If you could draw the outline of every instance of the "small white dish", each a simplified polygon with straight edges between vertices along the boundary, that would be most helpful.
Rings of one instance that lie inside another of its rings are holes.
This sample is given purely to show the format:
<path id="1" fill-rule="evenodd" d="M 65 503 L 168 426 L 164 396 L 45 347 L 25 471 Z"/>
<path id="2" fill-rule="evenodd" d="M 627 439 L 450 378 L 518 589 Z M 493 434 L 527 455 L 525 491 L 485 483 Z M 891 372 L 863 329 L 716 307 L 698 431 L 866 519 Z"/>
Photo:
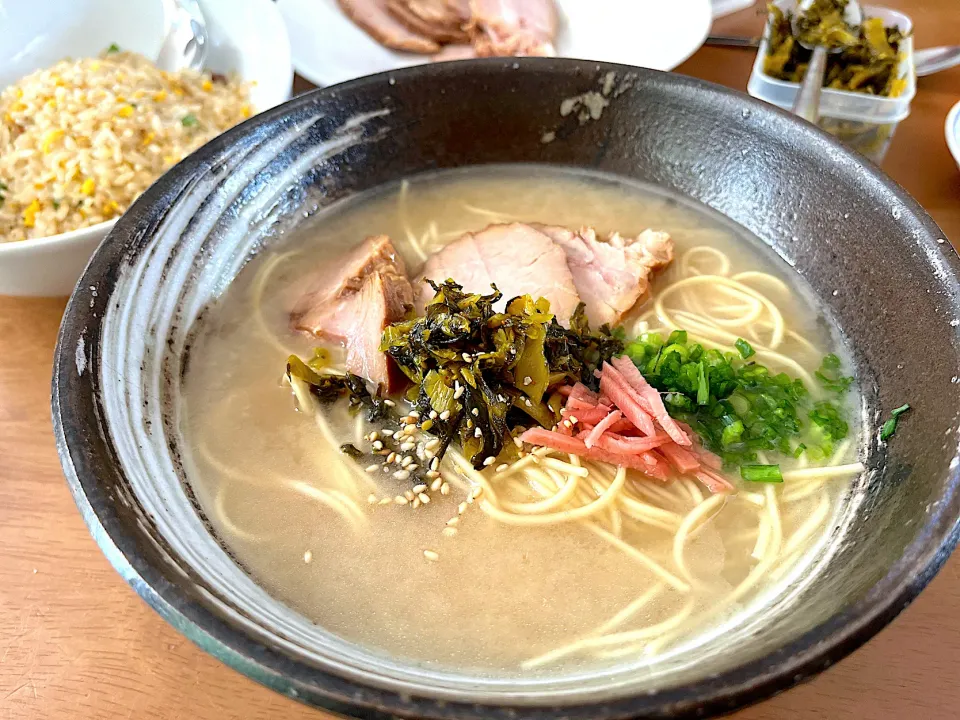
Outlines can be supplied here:
<path id="1" fill-rule="evenodd" d="M 48 10 L 61 9 L 75 24 L 52 22 L 53 31 L 46 33 L 39 30 L 44 23 L 34 23 L 28 31 L 39 33 L 32 40 L 21 33 L 18 37 L 23 46 L 19 54 L 11 51 L 15 38 L 5 37 L 0 41 L 0 78 L 16 59 L 19 75 L 52 64 L 66 56 L 80 57 L 95 55 L 113 43 L 155 57 L 163 38 L 163 6 L 168 0 L 54 0 L 15 0 L 9 6 L 13 18 L 27 17 L 22 8 L 29 5 L 39 17 L 50 18 Z M 235 72 L 251 84 L 250 97 L 254 109 L 260 112 L 287 100 L 291 94 L 293 74 L 289 41 L 284 23 L 272 0 L 198 0 L 206 18 L 210 48 L 206 68 L 221 73 Z M 50 237 L 0 244 L 0 295 L 33 296 L 64 296 L 70 294 L 94 250 L 114 226 L 115 220 Z M 99 16 L 112 19 L 107 29 L 93 39 L 75 36 L 72 29 L 97 25 L 77 14 L 77 8 L 102 13 L 115 6 L 117 13 Z M 161 32 L 155 37 L 138 26 L 138 16 L 121 8 L 142 8 L 147 14 L 141 17 L 153 18 L 151 8 L 160 8 L 160 14 L 150 21 L 161 23 Z M 0 0 L 0 19 L 6 28 L 8 4 Z"/>
<path id="2" fill-rule="evenodd" d="M 562 20 L 556 43 L 557 56 L 619 63 L 670 71 L 692 55 L 705 41 L 712 23 L 711 0 L 555 0 Z M 300 74 L 317 85 L 326 86 L 366 75 L 429 62 L 430 56 L 396 52 L 383 47 L 349 19 L 340 9 L 336 0 L 278 0 L 278 6 L 287 24 L 295 66 Z"/>
<path id="3" fill-rule="evenodd" d="M 959 168 L 960 168 L 960 101 L 952 107 L 947 116 L 945 124 L 945 133 L 947 145 Z"/>

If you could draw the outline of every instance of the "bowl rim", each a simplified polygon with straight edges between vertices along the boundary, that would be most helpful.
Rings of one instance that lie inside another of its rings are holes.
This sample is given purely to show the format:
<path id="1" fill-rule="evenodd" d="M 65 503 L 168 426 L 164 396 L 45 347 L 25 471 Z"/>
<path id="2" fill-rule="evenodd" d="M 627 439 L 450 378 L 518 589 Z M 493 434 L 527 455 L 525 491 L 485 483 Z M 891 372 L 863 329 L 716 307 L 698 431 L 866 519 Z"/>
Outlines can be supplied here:
<path id="1" fill-rule="evenodd" d="M 24 240 L 0 243 L 0 260 L 5 256 L 10 256 L 53 248 L 72 243 L 72 242 L 105 237 L 117 223 L 119 216 L 106 221 L 58 234 L 36 238 L 29 238 Z"/>
<path id="2" fill-rule="evenodd" d="M 168 581 L 164 573 L 148 561 L 120 521 L 113 501 L 98 484 L 103 474 L 123 475 L 113 458 L 110 439 L 82 429 L 89 418 L 76 403 L 91 403 L 97 382 L 97 347 L 89 349 L 94 366 L 78 373 L 77 347 L 85 338 L 95 346 L 110 292 L 101 292 L 95 303 L 77 290 L 68 302 L 55 353 L 51 408 L 58 452 L 69 488 L 95 542 L 124 580 L 171 625 L 208 653 L 256 681 L 291 698 L 335 713 L 379 720 L 400 717 L 457 719 L 535 717 L 543 719 L 690 718 L 725 713 L 767 698 L 813 677 L 864 644 L 906 608 L 942 567 L 960 539 L 960 467 L 952 464 L 944 492 L 903 554 L 861 599 L 817 624 L 786 645 L 710 677 L 648 693 L 575 705 L 472 704 L 429 697 L 407 697 L 393 690 L 362 684 L 327 672 L 273 650 L 212 612 L 202 600 Z M 191 155 L 147 190 L 135 204 L 144 209 L 188 187 L 196 176 L 235 141 L 305 106 L 394 79 L 418 79 L 466 73 L 568 71 L 590 68 L 590 72 L 626 71 L 669 82 L 713 97 L 715 101 L 735 101 L 778 122 L 789 122 L 794 136 L 829 145 L 831 154 L 857 167 L 907 208 L 924 230 L 913 239 L 922 249 L 940 253 L 945 272 L 960 280 L 960 257 L 934 241 L 946 236 L 915 200 L 873 164 L 817 128 L 771 105 L 725 87 L 694 78 L 614 64 L 554 58 L 489 58 L 418 66 L 365 77 L 306 93 L 232 128 Z M 154 226 L 133 214 L 123 216 L 114 230 L 117 242 L 103 242 L 84 274 L 80 288 L 115 272 L 126 251 L 120 236 L 142 235 Z"/>
<path id="3" fill-rule="evenodd" d="M 947 146 L 960 169 L 960 100 L 957 103 L 952 106 L 946 117 L 945 124 L 945 134 Z"/>

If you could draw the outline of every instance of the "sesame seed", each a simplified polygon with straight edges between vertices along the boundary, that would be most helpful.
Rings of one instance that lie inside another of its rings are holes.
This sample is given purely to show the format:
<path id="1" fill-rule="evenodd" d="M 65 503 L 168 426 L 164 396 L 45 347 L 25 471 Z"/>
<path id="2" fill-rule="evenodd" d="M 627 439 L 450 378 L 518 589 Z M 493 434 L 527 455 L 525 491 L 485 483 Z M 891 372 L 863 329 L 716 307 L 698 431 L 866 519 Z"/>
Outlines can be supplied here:
<path id="1" fill-rule="evenodd" d="M 453 527 L 447 527 L 443 529 L 442 533 L 444 536 L 451 537 L 455 536 L 457 533 L 457 528 Z"/>
<path id="2" fill-rule="evenodd" d="M 445 496 L 449 494 L 450 490 L 449 484 L 445 481 L 443 481 L 440 487 L 440 493 Z"/>
<path id="3" fill-rule="evenodd" d="M 492 465 L 495 461 L 496 458 L 492 456 L 488 456 L 483 462 L 484 467 Z"/>
<path id="4" fill-rule="evenodd" d="M 413 501 L 415 497 L 414 493 L 410 490 L 406 490 L 404 494 L 408 501 Z"/>
<path id="5" fill-rule="evenodd" d="M 388 407 L 393 407 L 397 404 L 395 402 L 389 399 L 384 399 L 384 405 Z"/>
<path id="6" fill-rule="evenodd" d="M 439 478 L 435 478 L 430 486 L 431 491 L 438 491 L 441 486 L 443 481 Z"/>
<path id="7" fill-rule="evenodd" d="M 368 503 L 373 504 L 377 502 L 377 496 L 371 493 L 368 497 L 367 499 Z"/>
<path id="8" fill-rule="evenodd" d="M 390 498 L 386 497 L 382 498 L 379 502 L 380 505 L 387 505 L 392 503 L 393 502 Z"/>
<path id="9" fill-rule="evenodd" d="M 446 521 L 446 525 L 449 526 L 454 526 L 458 524 L 459 524 L 460 520 L 459 516 L 455 516 Z"/>
<path id="10" fill-rule="evenodd" d="M 414 510 L 415 509 L 421 506 L 421 502 L 418 498 L 414 498 L 412 502 L 411 501 L 411 506 Z"/>
<path id="11" fill-rule="evenodd" d="M 429 550 L 424 550 L 423 553 L 424 557 L 428 560 L 435 562 L 439 560 L 439 555 L 435 551 Z"/>
<path id="12" fill-rule="evenodd" d="M 369 438 L 371 442 L 375 441 L 379 439 L 379 433 L 376 431 L 374 431 L 370 433 Z"/>
<path id="13" fill-rule="evenodd" d="M 465 362 L 469 362 L 471 361 L 471 357 L 468 353 L 464 352 L 463 354 L 462 352 L 462 357 Z"/>
<path id="14" fill-rule="evenodd" d="M 437 448 L 440 444 L 441 440 L 438 438 L 433 438 L 427 441 L 425 445 L 426 449 L 433 449 Z"/>
<path id="15" fill-rule="evenodd" d="M 398 457 L 396 452 L 390 452 L 386 459 L 387 464 L 388 463 L 394 463 Z"/>
<path id="16" fill-rule="evenodd" d="M 524 400 L 526 405 L 529 407 L 532 407 L 533 405 L 530 399 L 529 398 L 525 398 Z"/>
<path id="17" fill-rule="evenodd" d="M 440 463 L 440 459 L 436 457 L 434 457 L 430 462 L 430 466 L 429 466 L 431 470 L 436 471 L 439 467 Z"/>
<path id="18" fill-rule="evenodd" d="M 418 446 L 416 450 L 416 455 L 419 460 L 425 461 L 426 457 L 425 451 L 422 446 Z"/>
<path id="19" fill-rule="evenodd" d="M 462 514 L 466 511 L 467 507 L 467 503 L 462 501 L 458 507 L 458 514 Z"/>
<path id="20" fill-rule="evenodd" d="M 366 467 L 366 471 L 367 473 L 371 473 L 376 472 L 380 465 L 376 464 L 372 464 Z"/>
<path id="21" fill-rule="evenodd" d="M 497 394 L 499 395 L 497 397 L 500 402 L 506 402 L 507 398 L 501 394 Z"/>
<path id="22" fill-rule="evenodd" d="M 510 466 L 506 463 L 502 463 L 504 464 L 500 464 L 496 469 L 496 472 L 500 473 L 508 469 L 509 467 Z"/>
<path id="23" fill-rule="evenodd" d="M 568 429 L 572 428 L 572 425 L 569 420 L 563 420 L 562 425 Z"/>
<path id="24" fill-rule="evenodd" d="M 403 452 L 408 452 L 414 449 L 416 445 L 416 441 L 408 440 L 400 445 L 400 450 Z"/>
<path id="25" fill-rule="evenodd" d="M 381 434 L 385 437 L 391 437 L 394 435 L 394 431 L 390 430 L 383 430 Z"/>
<path id="26" fill-rule="evenodd" d="M 454 393 L 454 399 L 458 399 L 464 394 L 465 390 L 465 388 L 461 386 L 462 387 L 457 387 Z"/>
<path id="27" fill-rule="evenodd" d="M 303 559 L 305 563 L 310 563 L 312 560 L 312 551 L 308 550 L 304 552 Z"/>
<path id="28" fill-rule="evenodd" d="M 438 415 L 437 411 L 433 410 L 432 409 L 429 413 L 428 417 L 431 419 L 435 419 L 439 416 Z"/>
<path id="29" fill-rule="evenodd" d="M 475 499 L 472 495 L 468 495 L 466 500 L 466 504 L 468 504 L 468 505 L 473 503 Z"/>
<path id="30" fill-rule="evenodd" d="M 472 429 L 474 427 L 474 423 L 472 419 L 468 419 L 466 424 L 468 429 Z"/>
<path id="31" fill-rule="evenodd" d="M 483 492 L 483 486 L 477 486 L 472 489 L 470 496 L 475 499 L 480 497 Z"/>
<path id="32" fill-rule="evenodd" d="M 390 469 L 388 465 L 386 464 L 385 463 L 382 467 L 382 471 L 385 473 L 391 472 L 390 471 Z"/>
<path id="33" fill-rule="evenodd" d="M 471 414 L 475 417 L 479 416 L 479 412 L 478 408 L 474 408 L 471 410 Z"/>
<path id="34" fill-rule="evenodd" d="M 518 448 L 522 448 L 523 444 L 523 442 L 520 437 L 514 437 L 513 439 L 514 443 Z"/>
<path id="35" fill-rule="evenodd" d="M 450 414 L 449 410 L 446 410 L 439 414 L 439 419 L 444 421 L 450 418 Z"/>
<path id="36" fill-rule="evenodd" d="M 416 463 L 411 463 L 407 468 L 408 471 L 412 472 L 417 469 L 418 469 L 419 465 Z"/>
<path id="37" fill-rule="evenodd" d="M 403 481 L 409 479 L 410 473 L 406 470 L 401 470 L 394 473 L 394 478 Z"/>
<path id="38" fill-rule="evenodd" d="M 427 478 L 432 479 L 433 479 L 440 476 L 439 472 L 435 470 L 431 470 L 426 473 L 425 474 Z"/>
<path id="39" fill-rule="evenodd" d="M 481 438 L 482 437 L 482 433 L 481 428 L 477 427 L 474 432 L 474 436 L 477 438 Z"/>
<path id="40" fill-rule="evenodd" d="M 417 494 L 421 493 L 427 489 L 427 485 L 422 483 L 413 487 L 413 492 Z"/>
<path id="41" fill-rule="evenodd" d="M 377 440 L 372 443 L 372 446 L 374 450 L 378 450 L 378 451 L 383 449 L 383 444 L 381 441 Z"/>
<path id="42" fill-rule="evenodd" d="M 417 495 L 417 498 L 424 504 L 428 504 L 430 501 L 430 497 L 425 493 L 422 492 Z"/>
<path id="43" fill-rule="evenodd" d="M 531 377 L 526 375 L 523 379 L 523 385 L 526 386 L 530 385 L 533 382 Z"/>
<path id="44" fill-rule="evenodd" d="M 409 414 L 410 417 L 415 419 L 420 417 L 420 413 L 416 410 L 412 410 Z"/>
<path id="45" fill-rule="evenodd" d="M 569 420 L 571 424 L 576 424 L 579 422 L 578 418 L 574 416 L 570 416 Z"/>
<path id="46" fill-rule="evenodd" d="M 398 495 L 394 498 L 394 502 L 398 505 L 406 505 L 408 502 L 407 498 L 402 495 Z"/>
<path id="47" fill-rule="evenodd" d="M 413 458 L 409 455 L 407 455 L 402 458 L 400 465 L 405 468 L 413 462 Z"/>

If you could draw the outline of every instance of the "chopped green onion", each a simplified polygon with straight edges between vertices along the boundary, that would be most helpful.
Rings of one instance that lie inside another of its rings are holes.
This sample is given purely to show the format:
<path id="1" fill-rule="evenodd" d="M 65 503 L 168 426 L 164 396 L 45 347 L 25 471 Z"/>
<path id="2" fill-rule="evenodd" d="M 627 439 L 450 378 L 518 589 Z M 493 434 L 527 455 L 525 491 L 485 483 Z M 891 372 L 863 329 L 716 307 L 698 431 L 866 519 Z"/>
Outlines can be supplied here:
<path id="1" fill-rule="evenodd" d="M 815 403 L 803 381 L 781 372 L 774 372 L 755 361 L 755 350 L 744 340 L 728 351 L 705 347 L 674 330 L 666 340 L 658 333 L 643 333 L 626 345 L 625 351 L 651 385 L 662 394 L 664 403 L 671 416 L 690 425 L 709 450 L 719 455 L 728 469 L 757 463 L 760 452 L 795 458 L 805 454 L 813 461 L 832 455 L 836 442 L 848 436 L 850 430 L 843 403 L 824 400 Z M 839 395 L 850 385 L 842 375 L 841 361 L 835 354 L 825 357 L 821 370 L 825 380 Z"/>
<path id="2" fill-rule="evenodd" d="M 707 380 L 707 372 L 705 369 L 704 364 L 702 361 L 698 363 L 698 382 L 697 401 L 698 405 L 707 405 L 709 401 L 709 384 Z"/>
<path id="3" fill-rule="evenodd" d="M 749 343 L 741 338 L 738 338 L 734 344 L 743 359 L 747 359 L 755 354 L 755 351 Z"/>
<path id="4" fill-rule="evenodd" d="M 841 361 L 836 355 L 831 353 L 824 356 L 821 366 L 814 374 L 824 388 L 839 395 L 845 393 L 853 382 L 853 377 L 841 375 Z"/>
<path id="5" fill-rule="evenodd" d="M 193 127 L 198 125 L 198 120 L 194 114 L 191 113 L 184 116 L 181 121 L 184 127 Z"/>
<path id="6" fill-rule="evenodd" d="M 781 473 L 779 465 L 773 464 L 761 465 L 763 464 L 754 464 L 750 465 L 741 465 L 740 469 L 742 478 L 747 481 L 754 482 L 779 483 L 783 482 L 783 477 Z"/>
<path id="7" fill-rule="evenodd" d="M 896 432 L 899 416 L 911 409 L 909 404 L 905 404 L 891 411 L 891 417 L 883 425 L 880 434 L 880 440 L 885 442 L 891 438 Z"/>
<path id="8" fill-rule="evenodd" d="M 118 44 L 114 43 L 111 43 L 106 52 L 109 53 L 115 53 L 120 52 L 120 48 Z"/>

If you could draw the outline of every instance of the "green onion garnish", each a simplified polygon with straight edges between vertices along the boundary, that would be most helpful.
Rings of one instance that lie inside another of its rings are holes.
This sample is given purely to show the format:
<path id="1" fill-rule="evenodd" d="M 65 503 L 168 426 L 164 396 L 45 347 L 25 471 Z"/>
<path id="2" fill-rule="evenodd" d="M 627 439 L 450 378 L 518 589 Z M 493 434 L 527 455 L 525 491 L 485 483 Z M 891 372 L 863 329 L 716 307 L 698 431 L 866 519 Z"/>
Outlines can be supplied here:
<path id="1" fill-rule="evenodd" d="M 705 347 L 679 329 L 670 333 L 646 332 L 626 344 L 625 351 L 650 384 L 662 394 L 665 406 L 671 417 L 689 424 L 708 449 L 721 457 L 728 469 L 759 464 L 759 453 L 775 453 L 782 457 L 806 456 L 817 462 L 833 454 L 835 444 L 847 436 L 850 431 L 843 402 L 837 401 L 852 381 L 842 375 L 841 360 L 835 355 L 825 356 L 820 372 L 823 377 L 818 381 L 837 393 L 835 400 L 815 401 L 802 381 L 785 373 L 773 371 L 755 361 L 756 350 L 742 338 L 728 351 Z"/>
<path id="2" fill-rule="evenodd" d="M 120 48 L 118 44 L 114 43 L 111 43 L 106 52 L 109 53 L 115 53 L 120 52 Z"/>
<path id="3" fill-rule="evenodd" d="M 698 382 L 697 401 L 698 405 L 707 405 L 709 401 L 709 384 L 707 378 L 707 372 L 705 369 L 704 363 L 702 361 L 698 363 L 699 367 L 698 374 Z"/>
<path id="4" fill-rule="evenodd" d="M 880 440 L 884 442 L 888 440 L 895 434 L 899 416 L 911 409 L 909 404 L 905 404 L 891 411 L 891 417 L 883 425 L 880 434 Z"/>
<path id="5" fill-rule="evenodd" d="M 184 116 L 181 121 L 184 127 L 193 127 L 198 125 L 198 120 L 194 114 L 191 113 Z"/>
<path id="6" fill-rule="evenodd" d="M 773 464 L 755 464 L 751 465 L 741 465 L 740 469 L 742 478 L 747 481 L 754 482 L 779 483 L 783 482 L 783 478 L 780 469 L 779 465 Z"/>
<path id="7" fill-rule="evenodd" d="M 755 354 L 755 351 L 749 343 L 741 338 L 738 338 L 734 344 L 743 359 L 747 359 Z"/>

